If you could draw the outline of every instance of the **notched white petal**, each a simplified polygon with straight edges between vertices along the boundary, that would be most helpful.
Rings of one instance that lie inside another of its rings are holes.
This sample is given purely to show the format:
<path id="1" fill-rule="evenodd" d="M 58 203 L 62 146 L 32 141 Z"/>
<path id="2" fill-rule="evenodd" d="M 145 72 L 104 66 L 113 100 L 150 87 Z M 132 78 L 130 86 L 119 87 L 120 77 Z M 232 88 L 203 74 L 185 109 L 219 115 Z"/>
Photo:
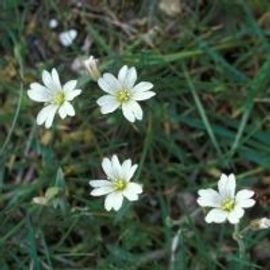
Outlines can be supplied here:
<path id="1" fill-rule="evenodd" d="M 198 191 L 199 196 L 200 196 L 197 200 L 198 204 L 203 207 L 220 207 L 221 201 L 222 199 L 219 193 L 216 191 L 212 189 L 202 189 Z"/>
<path id="2" fill-rule="evenodd" d="M 121 193 L 117 192 L 113 192 L 106 196 L 105 201 L 105 208 L 107 211 L 111 211 L 109 210 L 114 209 L 116 211 L 117 211 L 121 208 L 123 201 L 123 197 Z"/>
<path id="3" fill-rule="evenodd" d="M 225 222 L 227 217 L 227 213 L 220 209 L 212 209 L 212 211 L 211 209 L 207 215 L 206 214 L 205 221 L 208 223 L 221 223 Z"/>
<path id="4" fill-rule="evenodd" d="M 235 194 L 236 184 L 235 178 L 233 174 L 231 174 L 228 176 L 224 174 L 222 174 L 218 183 L 218 189 L 220 194 L 225 198 L 233 198 Z"/>
<path id="5" fill-rule="evenodd" d="M 104 114 L 110 113 L 116 110 L 120 105 L 120 104 L 116 99 L 114 96 L 108 95 L 106 95 L 101 97 L 97 100 L 97 104 L 101 107 L 101 113 Z"/>
<path id="6" fill-rule="evenodd" d="M 255 193 L 254 191 L 246 189 L 244 189 L 239 191 L 238 191 L 236 195 L 236 199 L 237 201 L 242 200 L 248 199 L 252 197 Z"/>
<path id="7" fill-rule="evenodd" d="M 102 162 L 102 166 L 103 170 L 109 179 L 110 179 L 114 178 L 114 174 L 111 160 L 110 159 L 106 157 L 107 158 L 103 158 Z"/>
<path id="8" fill-rule="evenodd" d="M 128 88 L 129 89 L 131 89 L 134 85 L 137 79 L 137 72 L 135 68 L 136 67 L 132 67 L 127 71 L 126 76 L 124 82 L 123 81 L 124 86 Z"/>
<path id="9" fill-rule="evenodd" d="M 54 105 L 49 105 L 41 109 L 37 116 L 37 124 L 39 125 L 43 125 L 45 122 L 45 127 L 48 128 L 50 128 L 52 124 L 54 118 L 57 110 L 58 108 L 58 106 Z"/>
<path id="10" fill-rule="evenodd" d="M 132 108 L 126 104 L 123 104 L 122 107 L 123 114 L 125 118 L 129 121 L 133 123 L 134 121 L 135 123 L 135 119 L 136 119 L 134 114 Z"/>
<path id="11" fill-rule="evenodd" d="M 95 196 L 100 196 L 108 194 L 112 192 L 114 192 L 114 187 L 111 185 L 105 185 L 107 186 L 103 186 L 96 188 L 95 188 L 91 191 L 90 195 Z"/>
<path id="12" fill-rule="evenodd" d="M 60 90 L 62 88 L 58 73 L 55 68 L 53 68 L 51 73 L 51 77 L 55 86 L 55 89 L 59 89 Z"/>
<path id="13" fill-rule="evenodd" d="M 156 93 L 152 91 L 146 91 L 144 92 L 137 92 L 133 94 L 133 96 L 134 100 L 139 101 L 141 101 L 149 99 L 156 95 Z"/>
<path id="14" fill-rule="evenodd" d="M 127 65 L 124 65 L 119 71 L 118 75 L 118 79 L 123 85 L 127 74 L 128 69 Z"/>
<path id="15" fill-rule="evenodd" d="M 102 180 L 103 179 L 99 180 L 91 180 L 90 179 L 89 184 L 91 187 L 98 188 L 104 186 L 111 186 L 112 184 L 112 182 L 107 180 Z"/>
<path id="16" fill-rule="evenodd" d="M 137 84 L 133 87 L 133 92 L 135 93 L 144 92 L 149 90 L 153 88 L 153 84 L 149 82 L 143 82 L 145 81 L 141 82 Z"/>

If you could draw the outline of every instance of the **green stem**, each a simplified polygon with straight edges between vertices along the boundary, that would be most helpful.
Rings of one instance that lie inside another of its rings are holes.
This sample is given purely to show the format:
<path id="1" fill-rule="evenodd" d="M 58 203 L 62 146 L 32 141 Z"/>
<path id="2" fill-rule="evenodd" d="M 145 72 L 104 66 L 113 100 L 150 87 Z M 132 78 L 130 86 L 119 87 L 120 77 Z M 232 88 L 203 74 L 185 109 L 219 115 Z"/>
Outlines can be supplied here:
<path id="1" fill-rule="evenodd" d="M 235 224 L 233 236 L 233 239 L 237 242 L 239 250 L 239 258 L 241 262 L 245 259 L 245 245 L 243 239 L 243 235 L 241 234 L 239 224 Z M 242 269 L 242 262 L 239 269 L 240 270 Z"/>

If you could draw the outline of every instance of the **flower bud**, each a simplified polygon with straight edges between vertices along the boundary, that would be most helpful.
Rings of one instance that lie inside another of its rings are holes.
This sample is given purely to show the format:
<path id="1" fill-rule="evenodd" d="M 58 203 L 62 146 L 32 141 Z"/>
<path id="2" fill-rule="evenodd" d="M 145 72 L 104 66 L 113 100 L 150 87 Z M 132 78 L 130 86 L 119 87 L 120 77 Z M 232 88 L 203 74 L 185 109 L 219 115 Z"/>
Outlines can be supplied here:
<path id="1" fill-rule="evenodd" d="M 85 68 L 87 69 L 90 74 L 91 78 L 95 81 L 97 81 L 101 76 L 98 66 L 98 59 L 97 59 L 92 56 L 91 56 L 86 60 L 84 62 Z"/>
<path id="2" fill-rule="evenodd" d="M 265 217 L 264 218 L 256 219 L 251 222 L 250 227 L 253 230 L 257 230 L 266 229 L 270 228 L 270 219 L 269 219 Z"/>

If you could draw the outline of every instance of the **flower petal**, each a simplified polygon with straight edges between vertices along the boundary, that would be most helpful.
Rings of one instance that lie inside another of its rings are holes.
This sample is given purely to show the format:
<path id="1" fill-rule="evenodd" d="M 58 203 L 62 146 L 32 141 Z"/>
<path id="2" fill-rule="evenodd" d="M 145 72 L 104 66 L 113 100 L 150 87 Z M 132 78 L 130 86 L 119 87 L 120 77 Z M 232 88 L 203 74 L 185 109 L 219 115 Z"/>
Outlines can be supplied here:
<path id="1" fill-rule="evenodd" d="M 202 189 L 198 191 L 199 196 L 200 196 L 197 200 L 198 204 L 203 207 L 219 207 L 221 203 L 222 198 L 221 198 L 220 194 L 216 191 L 212 189 Z"/>
<path id="2" fill-rule="evenodd" d="M 137 183 L 133 183 L 129 182 L 127 185 L 126 189 L 123 192 L 123 194 L 128 200 L 133 201 L 138 200 L 138 194 L 141 194 L 143 192 L 142 187 L 143 186 Z"/>
<path id="3" fill-rule="evenodd" d="M 76 97 L 81 94 L 82 90 L 80 89 L 75 89 L 75 88 L 77 84 L 77 80 L 72 80 L 70 81 L 69 81 L 63 86 L 63 90 L 65 94 L 65 98 L 67 101 L 71 101 Z"/>
<path id="4" fill-rule="evenodd" d="M 41 109 L 37 116 L 37 124 L 40 125 L 44 124 L 45 123 L 46 128 L 49 128 L 52 124 L 54 117 L 59 106 L 51 104 Z"/>
<path id="5" fill-rule="evenodd" d="M 135 68 L 136 67 L 132 67 L 127 71 L 126 76 L 123 82 L 123 86 L 127 88 L 127 89 L 131 89 L 134 85 L 137 79 L 137 72 Z"/>
<path id="6" fill-rule="evenodd" d="M 124 103 L 122 106 L 123 113 L 125 117 L 128 121 L 133 122 L 137 119 L 140 120 L 142 120 L 143 116 L 143 112 L 139 104 L 135 101 L 132 100 L 127 103 Z"/>
<path id="7" fill-rule="evenodd" d="M 63 32 L 59 34 L 59 40 L 61 44 L 65 47 L 67 47 L 71 46 L 73 42 L 76 38 L 78 34 L 77 30 L 73 29 L 70 29 L 70 30 Z"/>
<path id="8" fill-rule="evenodd" d="M 76 97 L 80 95 L 82 91 L 81 89 L 76 89 L 72 91 L 67 93 L 65 97 L 67 101 L 71 101 Z"/>
<path id="9" fill-rule="evenodd" d="M 115 191 L 114 187 L 111 185 L 106 185 L 108 186 L 104 186 L 97 188 L 93 189 L 90 194 L 90 195 L 95 196 L 100 196 L 105 195 L 111 193 Z"/>
<path id="10" fill-rule="evenodd" d="M 51 127 L 55 116 L 58 109 L 58 106 L 56 105 L 52 105 L 51 104 L 52 108 L 48 113 L 47 118 L 45 124 L 45 126 L 48 130 Z"/>
<path id="11" fill-rule="evenodd" d="M 124 65 L 119 71 L 118 75 L 118 79 L 121 84 L 125 84 L 124 83 L 127 73 L 128 69 L 127 65 Z"/>
<path id="12" fill-rule="evenodd" d="M 52 99 L 51 98 L 50 90 L 45 87 L 42 85 L 38 83 L 33 83 L 30 85 L 30 89 L 27 92 L 29 98 L 37 102 L 48 102 Z"/>
<path id="13" fill-rule="evenodd" d="M 104 114 L 110 113 L 116 110 L 120 105 L 120 104 L 114 96 L 110 95 L 104 95 L 97 100 L 97 104 L 101 107 L 101 113 Z"/>
<path id="14" fill-rule="evenodd" d="M 205 220 L 207 223 L 213 223 L 211 222 L 217 223 L 221 223 L 225 222 L 225 221 L 227 217 L 227 213 L 224 211 L 220 209 L 214 208 L 216 209 L 213 209 L 206 215 Z"/>
<path id="15" fill-rule="evenodd" d="M 122 164 L 122 173 L 125 180 L 127 180 L 127 177 L 131 168 L 132 164 L 131 159 L 129 159 L 125 160 Z"/>
<path id="16" fill-rule="evenodd" d="M 45 69 L 42 73 L 42 80 L 45 86 L 53 92 L 59 91 L 62 88 L 60 87 L 59 89 L 57 84 L 55 84 L 54 79 L 53 79 L 51 74 L 46 70 Z"/>
<path id="17" fill-rule="evenodd" d="M 245 189 L 238 191 L 236 195 L 236 201 L 242 201 L 240 200 L 250 199 L 255 193 L 254 191 L 246 189 Z"/>
<path id="18" fill-rule="evenodd" d="M 119 192 L 113 192 L 106 196 L 105 203 L 105 208 L 107 211 L 111 211 L 109 210 L 114 209 L 116 211 L 117 211 L 121 208 L 123 201 L 123 197 L 121 193 Z"/>
<path id="19" fill-rule="evenodd" d="M 77 84 L 77 80 L 71 80 L 69 81 L 64 84 L 63 89 L 66 95 L 68 92 L 72 92 L 75 88 Z"/>
<path id="20" fill-rule="evenodd" d="M 67 116 L 67 113 L 65 109 L 65 106 L 60 106 L 59 111 L 58 112 L 62 120 L 63 119 Z"/>
<path id="21" fill-rule="evenodd" d="M 127 171 L 129 171 L 132 165 L 132 163 L 131 159 L 129 159 L 125 160 L 122 164 L 122 170 Z"/>
<path id="22" fill-rule="evenodd" d="M 233 211 L 229 212 L 227 217 L 229 221 L 231 224 L 235 224 L 239 223 L 240 219 L 241 218 L 242 218 L 244 214 L 244 210 L 240 207 L 236 206 Z"/>
<path id="23" fill-rule="evenodd" d="M 154 96 L 156 95 L 156 93 L 152 91 L 146 91 L 144 92 L 135 92 L 132 96 L 133 99 L 137 101 L 140 101 L 149 99 Z"/>
<path id="24" fill-rule="evenodd" d="M 129 103 L 125 103 L 122 105 L 122 109 L 124 117 L 129 121 L 133 123 L 134 121 L 135 123 L 135 117 L 131 106 L 129 106 L 130 102 Z"/>
<path id="25" fill-rule="evenodd" d="M 127 173 L 125 179 L 127 180 L 125 181 L 130 181 L 130 180 L 133 176 L 138 167 L 138 165 L 136 164 L 134 164 Z"/>
<path id="26" fill-rule="evenodd" d="M 122 87 L 119 82 L 113 75 L 109 73 L 105 73 L 102 78 L 99 79 L 98 82 L 99 87 L 104 91 L 110 94 L 115 94 L 116 91 L 122 88 Z"/>
<path id="27" fill-rule="evenodd" d="M 142 120 L 143 116 L 143 112 L 140 105 L 139 106 L 138 102 L 134 101 L 131 101 L 129 106 L 131 106 L 133 113 L 136 119 L 141 120 Z"/>
<path id="28" fill-rule="evenodd" d="M 51 77 L 55 86 L 56 89 L 58 90 L 62 89 L 61 83 L 59 77 L 58 73 L 55 68 L 53 68 L 51 73 Z"/>
<path id="29" fill-rule="evenodd" d="M 103 170 L 109 179 L 114 179 L 115 177 L 114 171 L 113 169 L 111 160 L 108 158 L 103 158 L 102 162 L 102 166 Z"/>
<path id="30" fill-rule="evenodd" d="M 96 188 L 102 187 L 105 186 L 111 186 L 112 184 L 112 182 L 107 180 L 90 180 L 89 183 L 90 186 Z"/>
<path id="31" fill-rule="evenodd" d="M 255 200 L 251 199 L 243 199 L 245 200 L 238 201 L 236 202 L 239 207 L 245 208 L 249 208 L 254 206 L 256 202 Z"/>
<path id="32" fill-rule="evenodd" d="M 62 106 L 64 106 L 66 111 L 67 115 L 71 116 L 75 116 L 75 112 L 74 108 L 71 103 L 66 101 Z"/>
<path id="33" fill-rule="evenodd" d="M 139 83 L 133 87 L 133 93 L 145 92 L 146 91 L 151 90 L 149 89 L 153 88 L 153 84 L 149 82 L 144 82 L 144 81 Z"/>
<path id="34" fill-rule="evenodd" d="M 234 174 L 231 174 L 228 176 L 224 174 L 222 174 L 220 179 L 218 183 L 218 188 L 220 195 L 224 198 L 234 198 L 235 194 L 236 183 Z"/>
<path id="35" fill-rule="evenodd" d="M 117 156 L 115 155 L 113 155 L 111 161 L 112 166 L 114 174 L 116 178 L 122 178 L 120 179 L 124 178 L 124 176 L 122 172 L 122 167 Z"/>

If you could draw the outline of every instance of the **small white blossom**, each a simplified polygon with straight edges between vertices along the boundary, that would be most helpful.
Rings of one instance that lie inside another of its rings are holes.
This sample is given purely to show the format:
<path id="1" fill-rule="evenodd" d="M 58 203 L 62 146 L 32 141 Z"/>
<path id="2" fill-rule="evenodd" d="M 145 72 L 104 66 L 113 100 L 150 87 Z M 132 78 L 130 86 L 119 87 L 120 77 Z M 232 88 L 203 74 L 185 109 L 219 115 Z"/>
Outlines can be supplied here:
<path id="1" fill-rule="evenodd" d="M 244 215 L 244 208 L 249 208 L 255 205 L 255 200 L 250 198 L 254 195 L 254 191 L 249 190 L 245 189 L 238 191 L 235 195 L 236 186 L 236 182 L 234 174 L 230 174 L 229 176 L 222 174 L 220 179 L 218 182 L 218 192 L 212 189 L 202 189 L 198 191 L 199 197 L 197 201 L 200 206 L 205 207 L 213 207 L 214 209 L 210 210 L 204 220 L 208 223 L 216 222 L 214 223 L 222 223 L 228 220 L 232 224 L 237 224 Z"/>
<path id="2" fill-rule="evenodd" d="M 155 95 L 155 92 L 149 90 L 153 88 L 153 84 L 149 82 L 141 82 L 135 85 L 137 78 L 137 73 L 135 67 L 128 68 L 125 64 L 120 70 L 118 74 L 118 79 L 113 75 L 109 73 L 105 73 L 98 81 L 100 88 L 108 94 L 101 97 L 97 100 L 97 104 L 101 107 L 101 113 L 104 114 L 112 113 L 114 111 L 118 108 L 121 107 L 124 117 L 129 121 L 134 123 L 136 119 L 141 121 L 143 117 L 143 112 L 138 102 L 136 101 L 140 101 L 149 99 Z"/>
<path id="3" fill-rule="evenodd" d="M 70 30 L 63 32 L 59 34 L 59 40 L 61 44 L 65 47 L 67 47 L 71 46 L 73 42 L 77 36 L 78 34 L 77 30 L 73 29 L 70 29 Z"/>
<path id="4" fill-rule="evenodd" d="M 51 73 L 45 70 L 44 70 L 42 74 L 42 78 L 44 86 L 39 83 L 35 82 L 30 85 L 30 88 L 27 93 L 30 99 L 37 102 L 41 102 L 45 105 L 42 109 L 37 116 L 37 124 L 41 125 L 45 124 L 46 129 L 51 127 L 56 113 L 58 112 L 59 116 L 63 119 L 67 116 L 75 116 L 75 111 L 73 107 L 70 102 L 77 96 L 81 94 L 81 89 L 76 89 L 77 81 L 73 80 L 69 81 L 62 86 L 59 77 L 58 72 L 53 68 Z"/>
<path id="5" fill-rule="evenodd" d="M 138 166 L 137 164 L 132 165 L 132 163 L 130 159 L 125 160 L 121 165 L 118 158 L 116 155 L 113 155 L 111 159 L 105 157 L 102 162 L 102 167 L 104 171 L 108 178 L 104 180 L 92 180 L 89 182 L 90 186 L 94 188 L 89 195 L 95 196 L 99 196 L 106 195 L 105 202 L 105 208 L 108 212 L 113 208 L 116 212 L 121 208 L 123 201 L 124 197 L 130 201 L 134 201 L 138 200 L 138 194 L 142 194 L 142 185 L 137 183 L 130 182 L 130 180 L 133 176 Z"/>
<path id="6" fill-rule="evenodd" d="M 56 28 L 58 25 L 58 21 L 54 18 L 50 20 L 49 23 L 49 27 L 52 29 Z"/>
<path id="7" fill-rule="evenodd" d="M 95 81 L 99 81 L 98 80 L 101 76 L 98 66 L 98 59 L 97 59 L 92 56 L 91 56 L 86 60 L 84 62 L 85 68 L 87 69 L 90 74 L 91 78 Z"/>

